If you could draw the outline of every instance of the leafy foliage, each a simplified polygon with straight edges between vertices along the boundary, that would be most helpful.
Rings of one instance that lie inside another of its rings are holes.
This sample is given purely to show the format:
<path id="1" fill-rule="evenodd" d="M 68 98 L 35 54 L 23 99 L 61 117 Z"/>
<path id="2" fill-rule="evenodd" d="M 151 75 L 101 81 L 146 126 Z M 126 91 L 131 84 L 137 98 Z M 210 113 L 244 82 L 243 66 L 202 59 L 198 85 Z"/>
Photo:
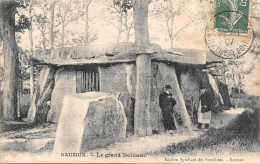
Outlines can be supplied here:
<path id="1" fill-rule="evenodd" d="M 15 27 L 15 31 L 18 32 L 24 32 L 24 30 L 29 28 L 30 24 L 29 18 L 27 16 L 23 15 L 22 14 L 19 18 L 18 22 Z"/>
<path id="2" fill-rule="evenodd" d="M 131 0 L 113 0 L 115 6 L 119 6 L 121 11 L 121 12 L 125 13 L 126 12 L 130 9 L 132 8 Z"/>

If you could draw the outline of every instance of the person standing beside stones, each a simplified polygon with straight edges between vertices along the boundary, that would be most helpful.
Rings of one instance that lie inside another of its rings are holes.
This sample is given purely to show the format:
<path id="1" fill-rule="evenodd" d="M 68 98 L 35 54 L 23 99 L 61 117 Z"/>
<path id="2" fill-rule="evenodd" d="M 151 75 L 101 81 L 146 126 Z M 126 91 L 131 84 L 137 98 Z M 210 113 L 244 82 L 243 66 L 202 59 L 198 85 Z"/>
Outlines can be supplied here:
<path id="1" fill-rule="evenodd" d="M 164 127 L 166 131 L 169 130 L 176 130 L 176 128 L 173 115 L 174 111 L 174 105 L 176 104 L 176 100 L 174 99 L 172 93 L 171 95 L 170 90 L 173 88 L 169 85 L 166 85 L 164 89 L 164 91 L 159 97 L 159 104 L 162 111 Z"/>
<path id="2" fill-rule="evenodd" d="M 207 89 L 203 86 L 201 86 L 200 89 L 200 95 L 198 111 L 198 123 L 197 127 L 199 130 L 201 129 L 203 124 L 205 124 L 205 129 L 208 131 L 211 120 L 212 101 L 212 98 Z"/>

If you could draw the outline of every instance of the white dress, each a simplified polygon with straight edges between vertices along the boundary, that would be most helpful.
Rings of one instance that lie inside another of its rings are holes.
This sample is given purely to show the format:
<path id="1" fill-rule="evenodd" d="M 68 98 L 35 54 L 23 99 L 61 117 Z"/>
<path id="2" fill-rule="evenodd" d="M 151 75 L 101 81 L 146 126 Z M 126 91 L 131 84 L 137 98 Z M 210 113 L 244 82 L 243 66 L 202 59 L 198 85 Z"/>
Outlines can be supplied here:
<path id="1" fill-rule="evenodd" d="M 210 111 L 203 113 L 201 111 L 201 101 L 199 102 L 198 113 L 198 123 L 206 124 L 204 123 L 209 124 L 210 124 L 211 120 L 211 111 Z"/>

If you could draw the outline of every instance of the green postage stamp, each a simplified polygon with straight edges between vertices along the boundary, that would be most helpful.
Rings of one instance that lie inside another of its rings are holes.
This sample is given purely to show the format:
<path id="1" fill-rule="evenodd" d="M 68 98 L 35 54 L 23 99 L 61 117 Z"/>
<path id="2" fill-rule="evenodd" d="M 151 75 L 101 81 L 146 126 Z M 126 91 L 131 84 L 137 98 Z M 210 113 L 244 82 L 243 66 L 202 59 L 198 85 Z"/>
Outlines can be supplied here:
<path id="1" fill-rule="evenodd" d="M 248 27 L 250 4 L 250 0 L 216 0 L 215 13 L 215 27 L 219 32 L 224 33 L 236 33 L 247 34 L 248 32 Z"/>
<path id="2" fill-rule="evenodd" d="M 234 58 L 238 58 L 246 54 L 251 47 L 254 39 L 253 34 L 253 28 L 250 22 L 250 4 L 250 0 L 215 0 L 215 10 L 214 17 L 210 21 L 206 29 L 205 38 L 208 47 L 212 53 L 219 57 L 227 59 Z"/>

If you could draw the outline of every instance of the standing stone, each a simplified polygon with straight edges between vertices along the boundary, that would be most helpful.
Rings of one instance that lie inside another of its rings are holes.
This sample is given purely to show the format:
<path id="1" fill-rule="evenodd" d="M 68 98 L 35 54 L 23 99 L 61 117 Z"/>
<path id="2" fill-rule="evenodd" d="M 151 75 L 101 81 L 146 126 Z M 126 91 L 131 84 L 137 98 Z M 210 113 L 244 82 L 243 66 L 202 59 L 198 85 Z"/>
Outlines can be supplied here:
<path id="1" fill-rule="evenodd" d="M 213 104 L 212 105 L 212 111 L 216 111 L 215 112 L 219 111 L 219 107 L 224 104 L 223 99 L 219 91 L 219 88 L 215 80 L 211 74 L 208 74 L 208 79 L 211 91 L 212 91 Z"/>
<path id="2" fill-rule="evenodd" d="M 124 140 L 126 136 L 126 118 L 123 106 L 120 101 L 118 101 L 116 97 L 112 95 L 107 93 L 97 92 L 89 92 L 83 93 L 70 95 L 66 95 L 64 98 L 62 112 L 59 120 L 53 152 L 56 153 L 70 153 L 68 152 L 80 153 L 78 152 L 84 153 L 88 150 L 94 149 L 95 148 L 104 147 L 115 142 Z"/>
<path id="3" fill-rule="evenodd" d="M 32 102 L 28 112 L 27 122 L 46 122 L 47 120 L 47 114 L 49 110 L 49 105 L 46 103 L 51 100 L 51 95 L 53 90 L 54 84 L 54 78 L 56 71 L 57 70 L 53 67 L 49 66 L 45 68 L 40 72 L 39 85 L 39 87 L 35 89 L 35 90 L 34 94 L 32 98 Z"/>
<path id="4" fill-rule="evenodd" d="M 64 96 L 67 94 L 72 94 L 76 93 L 76 73 L 74 70 L 66 68 L 59 68 L 56 73 L 55 76 L 55 85 L 52 92 L 51 99 L 51 106 L 49 112 L 48 111 L 47 121 L 50 122 L 58 123 L 59 117 L 61 112 L 63 101 Z"/>
<path id="5" fill-rule="evenodd" d="M 181 129 L 191 130 L 191 121 L 190 119 L 185 105 L 184 98 L 178 83 L 177 77 L 174 66 L 169 65 L 164 63 L 159 63 L 159 68 L 158 70 L 162 76 L 162 80 L 164 83 L 162 87 L 162 88 L 167 84 L 171 85 L 173 94 L 173 96 L 175 99 L 177 103 L 176 104 L 174 107 L 175 112 L 180 116 L 181 126 L 177 127 Z"/>
<path id="6" fill-rule="evenodd" d="M 127 126 L 126 131 L 132 133 L 133 133 L 134 127 L 134 100 L 130 95 L 130 94 L 126 92 L 121 92 L 123 93 L 119 93 L 118 98 L 119 101 L 123 104 L 125 113 L 127 120 Z"/>
<path id="7" fill-rule="evenodd" d="M 152 130 L 150 118 L 151 117 L 150 112 L 150 100 L 151 74 L 151 59 L 150 54 L 143 54 L 138 56 L 137 55 L 136 64 L 137 75 L 136 78 L 136 101 L 135 101 L 134 130 L 136 136 L 141 136 L 152 135 Z"/>
<path id="8" fill-rule="evenodd" d="M 220 81 L 218 81 L 219 91 L 223 99 L 225 107 L 226 106 L 231 107 L 232 106 L 229 94 L 228 87 L 228 86 Z"/>

